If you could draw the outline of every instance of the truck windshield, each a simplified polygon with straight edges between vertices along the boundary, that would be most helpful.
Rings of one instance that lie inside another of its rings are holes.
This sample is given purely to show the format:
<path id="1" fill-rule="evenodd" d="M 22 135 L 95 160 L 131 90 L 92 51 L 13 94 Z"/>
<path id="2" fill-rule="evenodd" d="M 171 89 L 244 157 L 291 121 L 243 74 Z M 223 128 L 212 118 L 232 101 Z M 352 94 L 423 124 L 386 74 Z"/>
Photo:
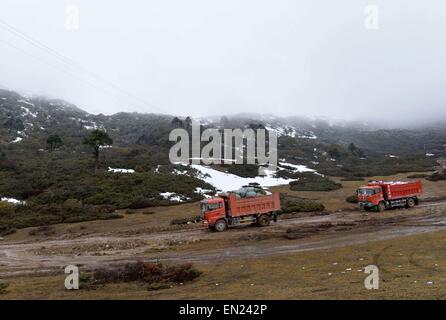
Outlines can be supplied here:
<path id="1" fill-rule="evenodd" d="M 207 207 L 208 211 L 210 211 L 218 209 L 220 207 L 220 203 L 208 203 Z"/>
<path id="2" fill-rule="evenodd" d="M 201 212 L 204 213 L 210 211 L 212 211 L 222 207 L 222 203 L 221 202 L 213 203 L 202 202 L 201 205 Z"/>
<path id="3" fill-rule="evenodd" d="M 370 196 L 375 194 L 378 193 L 377 190 L 373 189 L 358 189 L 358 195 L 361 195 Z"/>

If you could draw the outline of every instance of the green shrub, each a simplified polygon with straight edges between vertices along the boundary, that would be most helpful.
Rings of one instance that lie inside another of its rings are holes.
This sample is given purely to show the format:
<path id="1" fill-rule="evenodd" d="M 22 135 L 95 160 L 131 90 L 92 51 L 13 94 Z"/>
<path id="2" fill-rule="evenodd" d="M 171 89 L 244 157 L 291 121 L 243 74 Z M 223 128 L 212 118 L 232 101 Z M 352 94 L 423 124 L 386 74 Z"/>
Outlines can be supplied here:
<path id="1" fill-rule="evenodd" d="M 324 211 L 325 209 L 323 204 L 312 200 L 293 197 L 285 195 L 281 195 L 281 213 L 300 212 L 315 212 Z"/>
<path id="2" fill-rule="evenodd" d="M 43 226 L 29 231 L 28 234 L 31 236 L 41 235 L 50 236 L 55 234 L 56 233 L 55 230 L 48 226 Z"/>
<path id="3" fill-rule="evenodd" d="M 347 176 L 349 177 L 345 177 L 340 180 L 342 181 L 364 181 L 364 178 L 355 176 Z"/>
<path id="4" fill-rule="evenodd" d="M 289 179 L 298 179 L 301 177 L 301 173 L 297 172 L 293 172 L 288 170 L 279 170 L 276 172 L 276 176 L 280 178 Z M 283 165 L 282 166 L 283 168 L 292 170 L 294 169 Z"/>
<path id="5" fill-rule="evenodd" d="M 151 291 L 157 291 L 159 290 L 171 288 L 174 285 L 170 283 L 155 283 L 153 284 L 149 284 L 147 287 L 148 290 Z"/>
<path id="6" fill-rule="evenodd" d="M 259 166 L 251 164 L 240 164 L 238 165 L 221 165 L 222 168 L 232 174 L 243 177 L 248 178 L 253 178 L 258 176 L 259 170 Z"/>
<path id="7" fill-rule="evenodd" d="M 427 178 L 430 176 L 427 174 L 415 174 L 407 176 L 408 179 L 420 179 Z"/>
<path id="8" fill-rule="evenodd" d="M 333 181 L 326 177 L 322 176 L 312 173 L 300 173 L 298 180 L 293 181 L 289 183 L 290 185 L 290 189 L 294 191 L 329 191 L 336 190 L 342 188 L 342 184 Z"/>
<path id="9" fill-rule="evenodd" d="M 141 198 L 139 198 L 135 200 L 127 207 L 130 209 L 141 209 L 153 206 L 160 203 L 157 201 L 153 199 Z"/>
<path id="10" fill-rule="evenodd" d="M 436 172 L 430 176 L 426 178 L 427 180 L 432 181 L 437 181 L 446 180 L 446 170 L 442 172 Z"/>
<path id="11" fill-rule="evenodd" d="M 195 216 L 193 217 L 177 219 L 172 219 L 170 223 L 172 225 L 182 225 L 190 223 L 196 223 L 201 221 L 201 216 Z"/>
<path id="12" fill-rule="evenodd" d="M 1 202 L 0 200 L 0 216 L 3 215 L 8 215 L 14 213 L 14 209 L 12 205 L 6 202 Z"/>
<path id="13" fill-rule="evenodd" d="M 76 199 L 68 199 L 63 203 L 63 207 L 69 210 L 74 211 L 75 211 L 83 208 L 82 202 Z"/>
<path id="14" fill-rule="evenodd" d="M 190 264 L 170 265 L 166 265 L 159 263 L 154 263 L 134 262 L 119 266 L 105 267 L 97 269 L 93 272 L 90 282 L 93 284 L 100 284 L 126 282 L 134 282 L 139 281 L 150 285 L 149 289 L 157 288 L 160 289 L 168 286 L 162 286 L 162 284 L 176 284 L 189 282 L 199 277 L 202 273 Z"/>
<path id="15" fill-rule="evenodd" d="M 99 206 L 85 205 L 80 208 L 67 209 L 64 205 L 54 204 L 48 205 L 36 205 L 16 206 L 13 213 L 0 215 L 0 233 L 10 232 L 14 229 L 39 226 L 44 226 L 59 223 L 69 223 L 96 220 L 103 220 L 120 218 L 123 217 L 114 213 L 116 209 L 114 206 L 104 205 Z"/>
<path id="16" fill-rule="evenodd" d="M 14 228 L 7 226 L 0 226 L 0 236 L 5 236 L 10 235 L 16 233 L 17 230 Z"/>
<path id="17" fill-rule="evenodd" d="M 8 289 L 9 283 L 5 282 L 2 280 L 0 280 L 0 294 L 4 294 L 8 291 L 6 291 L 7 287 Z"/>
<path id="18" fill-rule="evenodd" d="M 352 196 L 348 196 L 346 199 L 346 202 L 353 203 L 358 203 L 358 199 L 357 195 L 350 195 Z"/>

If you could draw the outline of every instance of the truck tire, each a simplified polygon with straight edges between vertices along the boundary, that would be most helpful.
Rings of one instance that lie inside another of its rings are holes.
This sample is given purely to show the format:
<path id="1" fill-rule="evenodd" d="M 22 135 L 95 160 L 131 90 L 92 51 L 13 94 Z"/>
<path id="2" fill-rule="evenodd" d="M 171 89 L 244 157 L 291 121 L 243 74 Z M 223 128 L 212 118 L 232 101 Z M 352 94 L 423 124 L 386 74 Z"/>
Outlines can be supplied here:
<path id="1" fill-rule="evenodd" d="M 378 212 L 381 212 L 385 211 L 386 207 L 385 203 L 384 202 L 380 202 L 377 207 Z"/>
<path id="2" fill-rule="evenodd" d="M 226 230 L 227 228 L 227 222 L 223 219 L 218 220 L 215 224 L 214 227 L 217 232 L 222 232 Z"/>
<path id="3" fill-rule="evenodd" d="M 265 214 L 261 215 L 257 220 L 257 225 L 261 227 L 265 227 L 269 225 L 270 223 L 270 219 L 269 215 Z"/>
<path id="4" fill-rule="evenodd" d="M 409 198 L 406 203 L 406 208 L 411 208 L 415 206 L 416 205 L 416 201 L 412 198 Z"/>

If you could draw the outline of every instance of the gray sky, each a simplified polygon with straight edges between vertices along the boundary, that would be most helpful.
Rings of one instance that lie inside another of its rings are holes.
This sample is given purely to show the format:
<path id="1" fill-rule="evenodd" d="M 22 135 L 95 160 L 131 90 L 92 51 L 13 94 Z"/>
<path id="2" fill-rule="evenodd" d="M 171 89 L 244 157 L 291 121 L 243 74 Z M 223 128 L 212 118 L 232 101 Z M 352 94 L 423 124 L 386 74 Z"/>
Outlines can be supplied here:
<path id="1" fill-rule="evenodd" d="M 409 121 L 430 117 L 436 119 L 446 116 L 446 2 L 441 0 L 412 1 L 398 0 L 346 0 L 336 1 L 324 0 L 129 0 L 125 1 L 97 0 L 3 0 L 0 15 L 0 85 L 29 94 L 43 94 L 67 100 L 90 112 L 109 114 L 120 111 L 161 112 L 172 114 L 199 116 L 244 112 L 270 113 L 280 115 L 302 115 L 335 118 L 391 121 L 402 118 Z M 46 50 L 40 50 L 22 38 L 12 35 L 1 22 L 20 31 L 79 64 L 81 68 L 65 63 Z M 379 12 L 379 30 L 367 30 L 364 25 L 366 5 L 377 5 Z M 73 31 L 66 27 L 67 18 L 66 7 L 74 4 L 79 10 L 79 28 Z M 83 71 L 85 69 L 117 85 L 118 89 Z"/>

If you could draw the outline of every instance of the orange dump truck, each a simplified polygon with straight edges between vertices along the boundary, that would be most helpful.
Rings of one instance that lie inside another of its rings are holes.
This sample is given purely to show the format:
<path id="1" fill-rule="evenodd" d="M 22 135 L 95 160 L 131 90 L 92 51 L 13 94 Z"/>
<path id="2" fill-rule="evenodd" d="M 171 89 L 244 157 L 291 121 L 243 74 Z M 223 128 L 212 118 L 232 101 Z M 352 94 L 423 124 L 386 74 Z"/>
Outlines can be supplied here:
<path id="1" fill-rule="evenodd" d="M 409 208 L 413 207 L 419 203 L 419 197 L 423 191 L 422 180 L 412 182 L 390 181 L 371 181 L 365 186 L 360 187 L 357 192 L 359 207 L 367 211 L 374 210 L 381 212 L 387 209 L 397 207 L 405 207 Z"/>
<path id="2" fill-rule="evenodd" d="M 201 201 L 201 216 L 204 224 L 211 229 L 221 232 L 226 230 L 228 227 L 243 224 L 251 224 L 255 223 L 260 226 L 268 226 L 271 220 L 277 221 L 277 213 L 280 209 L 280 197 L 279 192 L 273 192 L 272 194 L 260 195 L 242 198 L 234 192 L 224 193 L 212 198 Z"/>

